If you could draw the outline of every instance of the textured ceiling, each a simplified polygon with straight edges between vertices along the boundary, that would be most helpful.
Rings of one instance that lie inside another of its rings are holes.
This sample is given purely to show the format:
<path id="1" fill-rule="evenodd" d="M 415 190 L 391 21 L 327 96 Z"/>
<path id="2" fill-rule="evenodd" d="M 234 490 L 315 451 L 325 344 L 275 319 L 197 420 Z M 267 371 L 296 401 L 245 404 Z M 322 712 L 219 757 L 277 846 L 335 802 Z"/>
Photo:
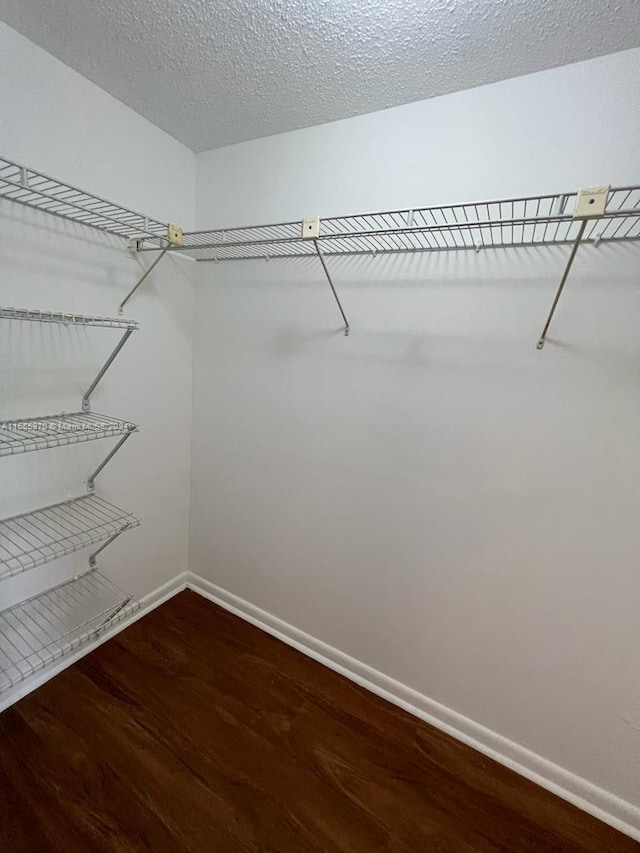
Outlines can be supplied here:
<path id="1" fill-rule="evenodd" d="M 1 19 L 190 147 L 201 150 L 364 113 L 584 59 L 640 45 L 640 0 L 234 0 L 0 0 Z"/>

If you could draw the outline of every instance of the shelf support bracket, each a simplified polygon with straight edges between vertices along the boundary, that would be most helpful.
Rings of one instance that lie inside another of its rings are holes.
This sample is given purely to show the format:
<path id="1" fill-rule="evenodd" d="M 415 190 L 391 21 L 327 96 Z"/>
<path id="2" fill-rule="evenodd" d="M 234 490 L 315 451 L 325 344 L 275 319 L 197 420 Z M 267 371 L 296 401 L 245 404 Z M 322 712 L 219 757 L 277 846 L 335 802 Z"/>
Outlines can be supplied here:
<path id="1" fill-rule="evenodd" d="M 95 551 L 89 556 L 89 571 L 95 570 L 97 567 L 97 556 L 103 551 L 114 541 L 128 529 L 128 526 L 124 526 L 114 534 Z"/>
<path id="2" fill-rule="evenodd" d="M 312 240 L 317 254 L 337 305 L 345 325 L 344 332 L 345 336 L 348 336 L 350 331 L 350 325 L 339 298 L 334 285 L 325 260 L 319 246 L 318 239 L 320 232 L 320 226 L 321 222 L 319 217 L 315 216 L 313 217 L 305 217 L 302 222 L 302 235 L 303 240 Z"/>
<path id="3" fill-rule="evenodd" d="M 143 274 L 122 301 L 119 306 L 118 313 L 122 316 L 125 306 L 159 263 L 173 246 L 183 246 L 183 230 L 175 226 L 169 225 L 167 229 L 167 244 L 149 267 Z"/>
<path id="4" fill-rule="evenodd" d="M 118 616 L 133 600 L 133 596 L 127 596 L 121 603 L 116 606 L 94 630 L 94 636 L 97 636 L 109 627 L 110 625 Z"/>
<path id="5" fill-rule="evenodd" d="M 344 335 L 348 336 L 350 332 L 350 325 L 339 298 L 335 288 L 323 255 L 320 249 L 317 239 L 314 239 L 314 244 L 328 282 L 338 307 L 345 325 L 344 331 Z"/>
<path id="6" fill-rule="evenodd" d="M 543 330 L 537 344 L 537 349 L 540 350 L 545 346 L 546 336 L 583 237 L 589 220 L 599 218 L 606 213 L 606 207 L 611 186 L 601 186 L 578 190 L 576 197 L 576 202 L 573 214 L 574 220 L 582 220 L 553 302 Z M 559 200 L 559 205 L 562 211 L 566 202 L 566 196 L 561 196 Z"/>
<path id="7" fill-rule="evenodd" d="M 586 218 L 581 224 L 562 277 L 543 330 L 537 344 L 537 349 L 540 350 L 544 347 L 546 336 L 562 293 L 582 238 L 587 224 Z"/>
<path id="8" fill-rule="evenodd" d="M 86 412 L 90 412 L 90 398 L 93 392 L 106 373 L 133 332 L 133 329 L 127 329 L 124 333 L 119 342 L 90 386 L 82 398 L 82 411 Z"/>
<path id="9" fill-rule="evenodd" d="M 130 432 L 126 433 L 109 453 L 98 467 L 89 477 L 87 481 L 87 487 L 89 492 L 93 493 L 95 490 L 95 479 L 118 452 L 125 443 L 131 436 L 135 430 L 131 430 Z"/>

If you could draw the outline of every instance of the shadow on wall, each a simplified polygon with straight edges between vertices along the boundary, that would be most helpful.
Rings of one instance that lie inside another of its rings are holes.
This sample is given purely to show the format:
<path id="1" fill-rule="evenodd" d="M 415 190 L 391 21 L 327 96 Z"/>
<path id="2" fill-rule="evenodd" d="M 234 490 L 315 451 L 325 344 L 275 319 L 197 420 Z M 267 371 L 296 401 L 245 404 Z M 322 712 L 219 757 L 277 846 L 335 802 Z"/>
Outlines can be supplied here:
<path id="1" fill-rule="evenodd" d="M 384 287 L 400 283 L 404 286 L 425 286 L 446 280 L 450 286 L 470 281 L 512 284 L 520 279 L 541 279 L 555 288 L 559 282 L 570 252 L 570 246 L 542 246 L 498 249 L 443 251 L 350 255 L 326 255 L 325 259 L 335 280 L 336 286 L 362 284 Z M 250 261 L 201 262 L 202 267 L 215 267 L 217 279 L 229 277 L 230 268 L 237 268 L 230 277 L 241 279 L 244 285 L 263 286 L 265 281 L 277 280 L 281 285 L 288 284 L 298 287 L 312 287 L 316 279 L 325 281 L 319 259 L 313 255 L 281 259 L 258 259 Z M 580 246 L 571 279 L 587 273 L 593 264 L 595 275 L 600 271 L 613 274 L 633 263 L 640 264 L 640 242 Z"/>

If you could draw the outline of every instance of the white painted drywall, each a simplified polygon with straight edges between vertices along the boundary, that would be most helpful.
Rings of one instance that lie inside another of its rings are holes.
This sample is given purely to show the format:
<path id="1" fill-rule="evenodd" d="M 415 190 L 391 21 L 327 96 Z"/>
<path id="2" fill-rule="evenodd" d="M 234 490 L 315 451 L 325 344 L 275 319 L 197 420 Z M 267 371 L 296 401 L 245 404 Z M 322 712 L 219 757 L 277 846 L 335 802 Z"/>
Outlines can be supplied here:
<path id="1" fill-rule="evenodd" d="M 142 527 L 123 536 L 104 553 L 101 563 L 107 575 L 138 596 L 145 595 L 187 568 L 190 459 L 193 292 L 192 283 L 193 263 L 167 258 L 131 303 L 125 315 L 140 321 L 141 329 L 132 337 L 94 395 L 93 411 L 140 422 L 141 432 L 132 437 L 97 482 L 101 494 L 143 519 Z M 151 216 L 191 226 L 194 212 L 195 158 L 191 152 L 119 102 L 4 25 L 0 30 L 0 153 Z M 152 258 L 130 256 L 121 240 L 4 201 L 0 207 L 0 305 L 117 316 L 117 305 Z M 117 331 L 0 321 L 0 419 L 78 410 L 83 393 L 120 337 Z M 0 459 L 0 518 L 83 493 L 86 477 L 115 443 L 115 439 Z M 87 568 L 87 551 L 34 570 L 2 585 L 0 607 Z"/>
<path id="2" fill-rule="evenodd" d="M 195 322 L 191 569 L 221 587 L 633 804 L 640 806 L 640 571 L 640 340 L 640 245 L 581 249 L 544 352 L 534 348 L 568 253 L 567 248 L 404 257 L 331 259 L 331 268 L 353 328 L 349 339 L 342 336 L 339 317 L 318 263 L 313 260 L 199 264 Z M 198 227 L 249 224 L 398 207 L 575 189 L 579 185 L 640 181 L 640 49 L 351 120 L 213 151 L 198 156 Z"/>

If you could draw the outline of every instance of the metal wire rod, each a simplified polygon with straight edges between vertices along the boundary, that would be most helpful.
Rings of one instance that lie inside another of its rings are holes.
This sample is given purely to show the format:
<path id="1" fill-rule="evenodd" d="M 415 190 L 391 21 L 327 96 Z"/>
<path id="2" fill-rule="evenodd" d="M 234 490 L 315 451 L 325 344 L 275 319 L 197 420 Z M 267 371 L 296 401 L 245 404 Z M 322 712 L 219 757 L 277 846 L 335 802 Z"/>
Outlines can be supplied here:
<path id="1" fill-rule="evenodd" d="M 38 418 L 0 421 L 0 457 L 12 455 L 101 439 L 121 436 L 137 429 L 136 424 L 102 415 L 81 412 L 47 416 Z"/>
<path id="2" fill-rule="evenodd" d="M 127 596 L 124 601 L 114 607 L 110 613 L 105 616 L 98 626 L 97 625 L 93 632 L 93 636 L 96 637 L 113 622 L 121 618 L 126 612 L 129 606 L 134 600 L 132 596 Z"/>
<path id="3" fill-rule="evenodd" d="M 163 240 L 167 225 L 142 214 L 120 206 L 105 199 L 0 156 L 0 198 L 4 198 L 89 227 L 128 238 L 143 236 L 149 239 Z"/>
<path id="4" fill-rule="evenodd" d="M 425 232 L 460 232 L 461 227 L 477 229 L 505 225 L 536 225 L 565 221 L 571 218 L 561 215 L 543 217 L 517 217 L 494 220 L 482 220 L 463 223 L 435 223 L 427 227 L 418 225 L 389 227 L 385 228 L 365 228 L 358 230 L 326 232 L 319 239 L 324 242 L 334 239 L 364 238 L 368 237 L 419 234 Z M 196 242 L 191 240 L 198 232 L 186 233 L 184 245 L 173 247 L 174 251 L 188 251 L 219 248 L 229 249 L 243 247 L 284 244 L 301 241 L 297 235 L 283 235 L 273 236 L 269 234 L 257 236 L 253 239 L 224 240 L 220 239 L 212 242 Z M 637 211 L 620 211 L 610 215 L 617 217 L 636 215 Z M 159 251 L 156 246 L 141 247 L 140 252 Z M 221 232 L 208 232 L 214 236 Z M 280 226 L 265 226 L 272 229 Z"/>
<path id="5" fill-rule="evenodd" d="M 95 479 L 121 448 L 133 433 L 128 431 L 121 439 L 110 452 L 98 467 L 89 477 L 87 481 L 87 486 L 89 491 L 92 492 L 95 490 Z"/>
<path id="6" fill-rule="evenodd" d="M 82 399 L 82 410 L 86 412 L 90 411 L 90 399 L 91 395 L 119 353 L 133 332 L 133 329 L 127 329 L 123 335 L 120 341 L 84 395 Z"/>
<path id="7" fill-rule="evenodd" d="M 46 323 L 60 324 L 66 326 L 77 325 L 111 328 L 116 328 L 136 330 L 140 327 L 136 321 L 117 318 L 109 318 L 59 312 L 45 311 L 35 309 L 0 307 L 0 319 L 23 321 L 32 321 Z"/>
<path id="8" fill-rule="evenodd" d="M 89 566 L 91 570 L 97 568 L 97 556 L 101 553 L 129 528 L 124 526 L 121 530 L 119 530 L 105 542 L 95 551 L 89 556 Z"/>
<path id="9" fill-rule="evenodd" d="M 332 292 L 341 314 L 345 324 L 344 334 L 348 337 L 350 330 L 350 325 L 342 306 L 331 278 L 330 274 L 316 238 L 312 239 Z"/>
<path id="10" fill-rule="evenodd" d="M 578 194 L 569 193 L 420 208 L 401 211 L 382 211 L 322 219 L 322 233 L 317 238 L 324 257 L 354 254 L 441 251 L 469 249 L 573 244 L 580 224 L 569 211 Z M 317 254 L 310 237 L 304 237 L 300 221 L 188 232 L 183 235 L 182 245 L 175 246 L 175 251 L 183 252 L 198 261 L 220 261 L 309 256 Z M 640 186 L 615 188 L 610 191 L 605 214 L 599 221 L 597 235 L 593 225 L 586 229 L 582 240 L 615 241 L 640 240 Z M 146 244 L 139 251 L 161 252 L 161 246 Z"/>
<path id="11" fill-rule="evenodd" d="M 153 270 L 171 248 L 171 244 L 167 244 L 162 251 L 142 276 L 120 304 L 119 307 L 119 314 L 123 314 L 124 307 Z"/>
<path id="12" fill-rule="evenodd" d="M 0 580 L 23 572 L 109 539 L 118 531 L 138 526 L 141 522 L 134 516 L 95 495 L 89 494 L 78 498 L 49 506 L 13 517 L 0 520 Z"/>
<path id="13" fill-rule="evenodd" d="M 584 219 L 581 223 L 577 236 L 574 243 L 559 286 L 542 333 L 537 344 L 537 349 L 541 351 L 545 342 L 547 333 L 566 282 L 586 227 L 588 220 Z"/>
<path id="14" fill-rule="evenodd" d="M 0 693 L 31 675 L 90 642 L 114 623 L 132 614 L 140 606 L 137 602 L 94 568 L 85 573 L 0 612 Z"/>

